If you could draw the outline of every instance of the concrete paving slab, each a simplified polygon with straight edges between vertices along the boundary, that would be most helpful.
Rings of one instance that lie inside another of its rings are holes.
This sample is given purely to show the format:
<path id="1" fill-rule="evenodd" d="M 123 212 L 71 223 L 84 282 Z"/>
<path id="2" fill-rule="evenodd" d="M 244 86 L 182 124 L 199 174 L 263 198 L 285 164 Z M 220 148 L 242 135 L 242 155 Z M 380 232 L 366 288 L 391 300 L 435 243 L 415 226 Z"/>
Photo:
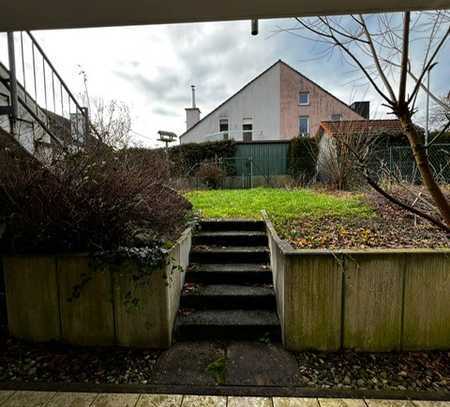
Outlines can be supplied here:
<path id="1" fill-rule="evenodd" d="M 93 402 L 98 395 L 95 393 L 87 393 L 65 392 L 58 392 L 49 402 L 45 407 L 58 407 L 62 406 L 69 407 L 90 407 Z"/>
<path id="2" fill-rule="evenodd" d="M 182 407 L 226 407 L 227 403 L 227 398 L 219 396 L 185 396 L 183 400 Z"/>
<path id="3" fill-rule="evenodd" d="M 141 396 L 135 407 L 180 407 L 182 402 L 183 396 L 181 395 L 156 395 L 146 394 Z"/>
<path id="4" fill-rule="evenodd" d="M 137 403 L 139 396 L 138 394 L 100 394 L 95 401 L 90 407 L 134 407 Z"/>
<path id="5" fill-rule="evenodd" d="M 379 400 L 367 399 L 366 402 L 368 407 L 414 407 L 414 405 L 411 401 L 407 400 L 391 400 L 387 399 L 383 400 Z"/>
<path id="6" fill-rule="evenodd" d="M 271 398 L 263 397 L 228 397 L 228 402 L 227 407 L 273 407 Z"/>
<path id="7" fill-rule="evenodd" d="M 300 398 L 280 397 L 274 397 L 273 400 L 273 406 L 276 407 L 319 407 L 319 404 L 316 398 Z"/>
<path id="8" fill-rule="evenodd" d="M 346 399 L 324 398 L 319 398 L 318 401 L 319 401 L 320 407 L 366 407 L 366 405 L 363 400 L 359 399 Z"/>
<path id="9" fill-rule="evenodd" d="M 229 385 L 249 385 L 282 386 L 291 385 L 296 382 L 297 369 L 297 362 L 294 356 L 290 353 L 283 349 L 281 345 L 269 344 L 253 342 L 232 342 L 227 346 L 226 363 L 226 378 L 225 383 Z"/>
<path id="10" fill-rule="evenodd" d="M 182 342 L 176 344 L 162 354 L 157 363 L 155 370 L 154 382 L 158 384 L 198 385 L 203 385 L 207 386 L 216 385 L 215 375 L 208 368 L 212 363 L 225 356 L 225 351 L 221 344 L 213 342 Z"/>
<path id="11" fill-rule="evenodd" d="M 2 390 L 4 391 L 0 391 L 0 403 L 4 402 L 5 401 L 13 395 L 14 391 L 10 391 Z"/>
<path id="12" fill-rule="evenodd" d="M 18 391 L 9 398 L 7 400 L 1 407 L 44 407 L 47 403 L 56 394 L 53 392 L 31 391 Z"/>

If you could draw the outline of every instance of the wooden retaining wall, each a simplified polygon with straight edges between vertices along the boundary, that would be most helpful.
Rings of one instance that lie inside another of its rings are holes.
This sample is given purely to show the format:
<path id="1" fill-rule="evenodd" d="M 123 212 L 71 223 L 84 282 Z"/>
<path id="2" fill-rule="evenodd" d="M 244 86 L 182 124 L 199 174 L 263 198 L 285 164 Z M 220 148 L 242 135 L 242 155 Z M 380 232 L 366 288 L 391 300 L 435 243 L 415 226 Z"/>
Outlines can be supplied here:
<path id="1" fill-rule="evenodd" d="M 332 252 L 325 250 L 296 250 L 278 237 L 271 222 L 266 218 L 274 282 L 285 348 L 292 350 L 316 350 L 333 351 L 341 349 L 354 349 L 360 351 L 423 350 L 450 350 L 450 249 L 386 250 L 341 250 Z"/>
<path id="2" fill-rule="evenodd" d="M 88 255 L 47 256 L 7 256 L 2 258 L 5 284 L 8 324 L 9 333 L 15 337 L 39 342 L 55 340 L 77 345 L 97 346 L 108 345 L 119 345 L 135 347 L 166 348 L 170 346 L 172 341 L 172 332 L 189 257 L 191 242 L 191 232 L 188 228 L 169 252 L 169 264 L 153 272 L 145 285 L 135 285 L 127 272 L 120 273 L 111 266 L 95 269 Z M 91 279 L 81 288 L 79 298 L 73 298 L 73 290 L 87 275 Z M 134 307 L 125 301 L 130 288 L 138 302 Z M 182 271 L 173 266 L 181 266 Z M 129 264 L 128 267 L 137 267 Z"/>

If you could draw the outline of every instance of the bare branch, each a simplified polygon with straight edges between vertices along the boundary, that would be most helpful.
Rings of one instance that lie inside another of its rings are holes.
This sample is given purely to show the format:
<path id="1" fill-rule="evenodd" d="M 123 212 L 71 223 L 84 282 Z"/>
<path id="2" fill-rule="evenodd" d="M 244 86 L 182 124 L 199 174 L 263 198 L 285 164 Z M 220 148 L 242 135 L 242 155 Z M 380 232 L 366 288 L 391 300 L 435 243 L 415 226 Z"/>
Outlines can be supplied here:
<path id="1" fill-rule="evenodd" d="M 403 42 L 402 53 L 401 69 L 400 73 L 399 94 L 399 103 L 404 104 L 405 102 L 405 98 L 407 79 L 407 75 L 409 56 L 409 43 L 410 21 L 410 13 L 409 11 L 405 13 L 404 20 Z"/>
<path id="2" fill-rule="evenodd" d="M 408 103 L 410 103 L 419 89 L 423 79 L 426 73 L 430 68 L 435 58 L 440 50 L 443 46 L 445 44 L 446 40 L 450 34 L 450 24 L 445 34 L 439 43 L 436 47 L 433 53 L 428 62 L 425 66 L 418 78 L 415 86 L 413 91 L 408 100 Z"/>
<path id="3" fill-rule="evenodd" d="M 391 104 L 396 102 L 396 98 L 392 88 L 383 71 L 381 67 L 380 62 L 371 37 L 364 19 L 362 15 L 360 15 L 361 22 L 367 39 L 369 43 L 369 47 L 371 51 L 377 70 L 391 98 L 392 103 Z"/>

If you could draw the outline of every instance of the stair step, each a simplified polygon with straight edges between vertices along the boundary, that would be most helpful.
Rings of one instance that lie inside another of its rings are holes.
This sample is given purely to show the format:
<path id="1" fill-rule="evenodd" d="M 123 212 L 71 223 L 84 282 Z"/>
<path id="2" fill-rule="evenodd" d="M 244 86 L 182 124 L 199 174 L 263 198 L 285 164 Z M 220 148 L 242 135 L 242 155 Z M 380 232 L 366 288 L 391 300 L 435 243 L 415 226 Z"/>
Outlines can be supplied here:
<path id="1" fill-rule="evenodd" d="M 245 282 L 250 284 L 267 283 L 272 283 L 273 279 L 271 270 L 269 265 L 265 264 L 250 263 L 212 264 L 197 264 L 193 263 L 189 267 L 186 274 L 186 282 L 194 283 L 217 284 L 233 284 Z"/>
<path id="2" fill-rule="evenodd" d="M 280 340 L 281 334 L 281 330 L 278 317 L 274 311 L 262 310 L 204 310 L 196 311 L 186 315 L 179 315 L 177 319 L 176 328 L 176 335 L 178 340 L 221 339 L 248 340 L 253 340 L 267 337 L 274 341 Z"/>
<path id="3" fill-rule="evenodd" d="M 196 263 L 269 263 L 269 252 L 267 247 L 263 246 L 193 246 L 190 253 L 190 261 Z"/>
<path id="4" fill-rule="evenodd" d="M 245 285 L 213 284 L 215 285 L 195 286 L 186 285 L 181 298 L 181 308 L 208 309 L 275 309 L 276 305 L 275 294 L 272 287 L 256 286 Z"/>
<path id="5" fill-rule="evenodd" d="M 263 231 L 205 231 L 194 234 L 193 239 L 193 245 L 223 245 L 246 246 L 258 246 L 267 245 L 267 234 Z"/>
<path id="6" fill-rule="evenodd" d="M 259 220 L 245 219 L 208 219 L 200 221 L 200 228 L 202 232 L 211 231 L 233 231 L 237 230 L 242 231 L 266 231 L 265 223 Z"/>

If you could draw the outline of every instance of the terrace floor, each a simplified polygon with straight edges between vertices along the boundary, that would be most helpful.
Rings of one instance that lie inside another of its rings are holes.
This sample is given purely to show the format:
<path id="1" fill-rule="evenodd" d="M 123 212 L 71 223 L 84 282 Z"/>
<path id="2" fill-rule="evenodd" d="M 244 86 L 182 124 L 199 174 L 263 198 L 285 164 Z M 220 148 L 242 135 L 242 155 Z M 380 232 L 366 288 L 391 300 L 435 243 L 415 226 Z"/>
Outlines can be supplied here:
<path id="1" fill-rule="evenodd" d="M 98 393 L 52 392 L 36 391 L 0 391 L 0 407 L 114 407 L 450 407 L 450 402 L 430 401 L 366 399 L 308 398 L 268 397 L 207 396 L 181 395 Z"/>

